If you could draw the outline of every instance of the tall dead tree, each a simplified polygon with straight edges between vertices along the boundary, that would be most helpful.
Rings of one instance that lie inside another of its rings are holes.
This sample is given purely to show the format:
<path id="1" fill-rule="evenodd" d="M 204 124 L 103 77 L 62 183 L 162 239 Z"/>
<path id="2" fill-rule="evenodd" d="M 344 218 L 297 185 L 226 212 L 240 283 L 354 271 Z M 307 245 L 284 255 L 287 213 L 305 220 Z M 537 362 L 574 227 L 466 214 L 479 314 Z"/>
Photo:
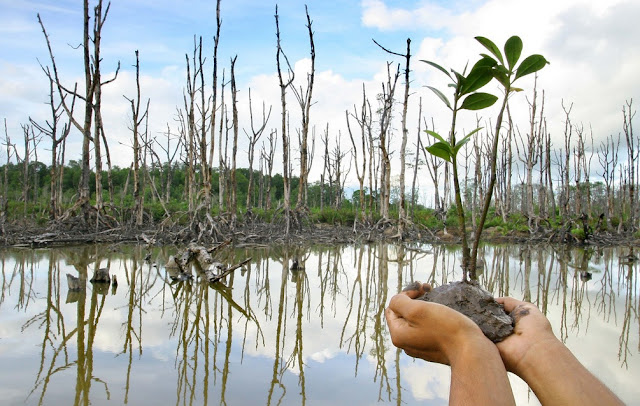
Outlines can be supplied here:
<path id="1" fill-rule="evenodd" d="M 233 142 L 231 160 L 230 183 L 231 181 L 231 204 L 230 208 L 232 215 L 232 225 L 235 225 L 235 221 L 237 217 L 237 190 L 236 169 L 236 165 L 238 142 L 238 121 L 237 98 L 237 90 L 235 76 L 235 64 L 237 59 L 237 55 L 231 59 L 231 88 L 232 108 Z"/>
<path id="2" fill-rule="evenodd" d="M 218 87 L 218 50 L 221 26 L 222 23 L 220 10 L 221 0 L 216 0 L 216 33 L 214 37 L 213 67 L 212 80 L 212 103 L 210 119 L 210 126 L 209 155 L 208 159 L 207 172 L 209 172 L 209 185 L 211 182 L 211 173 L 213 170 L 213 164 L 215 140 L 215 126 L 218 107 L 217 103 Z M 211 207 L 210 206 L 206 208 L 210 211 Z M 219 203 L 222 201 L 219 198 Z"/>
<path id="3" fill-rule="evenodd" d="M 620 135 L 618 135 L 617 140 L 611 134 L 606 140 L 602 142 L 598 151 L 598 157 L 602 170 L 599 174 L 603 179 L 605 184 L 606 202 L 606 210 L 605 215 L 608 229 L 612 229 L 612 224 L 611 220 L 614 215 L 615 183 L 614 185 L 616 168 L 618 164 L 618 155 L 620 143 Z"/>
<path id="4" fill-rule="evenodd" d="M 246 203 L 246 209 L 250 210 L 252 206 L 253 173 L 253 167 L 255 147 L 258 141 L 266 127 L 273 107 L 271 105 L 267 114 L 264 100 L 262 107 L 262 121 L 260 127 L 256 127 L 254 123 L 252 106 L 251 91 L 249 87 L 249 106 L 251 130 L 251 136 L 244 129 L 244 131 L 249 141 L 248 157 L 249 163 L 249 176 Z"/>
<path id="5" fill-rule="evenodd" d="M 133 138 L 133 187 L 134 203 L 133 218 L 135 226 L 139 227 L 143 225 L 144 204 L 144 196 L 140 171 L 141 157 L 140 128 L 144 120 L 148 117 L 149 99 L 147 101 L 146 108 L 142 115 L 140 110 L 141 102 L 141 94 L 139 72 L 139 51 L 135 50 L 136 60 L 136 94 L 135 99 L 130 99 L 124 96 L 129 102 L 131 106 L 132 118 L 132 125 L 130 128 Z"/>
<path id="6" fill-rule="evenodd" d="M 290 198 L 290 181 L 289 176 L 290 172 L 289 143 L 289 134 L 287 126 L 286 91 L 289 86 L 293 83 L 295 76 L 288 59 L 281 46 L 278 9 L 276 5 L 275 15 L 277 44 L 276 57 L 277 69 L 280 89 L 281 103 L 281 126 L 283 150 L 283 175 L 284 197 L 285 227 L 285 235 L 289 236 L 290 224 L 291 207 Z M 281 56 L 286 61 L 288 76 L 286 80 L 283 77 L 281 62 Z"/>
<path id="7" fill-rule="evenodd" d="M 408 133 L 407 118 L 408 103 L 410 87 L 410 64 L 411 52 L 410 47 L 411 41 L 408 37 L 407 41 L 406 54 L 397 53 L 389 50 L 374 41 L 378 46 L 386 52 L 393 55 L 405 58 L 405 64 L 404 75 L 405 83 L 401 124 L 402 126 L 402 136 L 400 152 L 400 191 L 398 234 L 401 239 L 402 237 L 404 225 L 407 219 L 406 212 L 405 183 L 406 155 L 406 149 Z M 389 155 L 383 151 L 383 158 L 385 161 L 385 169 L 391 169 L 386 167 L 387 163 L 385 155 Z M 396 81 L 399 74 L 399 67 L 396 76 Z M 390 98 L 393 100 L 393 93 Z M 395 82 L 393 88 L 395 92 Z M 389 114 L 389 119 L 392 117 Z"/>
<path id="8" fill-rule="evenodd" d="M 442 165 L 447 162 L 427 152 L 425 148 L 421 149 L 431 179 L 433 183 L 434 187 L 434 207 L 436 212 L 441 213 L 446 212 L 444 201 L 441 201 L 440 194 L 439 180 L 440 178 L 439 170 Z M 425 120 L 425 130 L 429 128 Z M 435 132 L 435 127 L 432 121 L 432 128 Z"/>
<path id="9" fill-rule="evenodd" d="M 415 209 L 417 198 L 416 194 L 417 190 L 416 186 L 418 170 L 420 165 L 420 150 L 423 149 L 421 139 L 421 133 L 422 111 L 422 97 L 419 100 L 418 122 L 416 146 L 415 159 L 413 166 L 413 173 L 411 193 L 411 217 L 413 218 L 415 213 Z"/>
<path id="10" fill-rule="evenodd" d="M 219 159 L 218 172 L 219 178 L 218 182 L 219 190 L 219 212 L 222 213 L 224 208 L 225 187 L 226 181 L 225 182 L 226 174 L 226 151 L 227 153 L 226 145 L 223 150 L 223 134 L 225 133 L 226 111 L 227 108 L 224 101 L 225 79 L 225 74 L 223 69 L 223 75 L 221 89 L 221 102 L 220 106 L 221 110 L 221 114 L 219 126 L 219 140 L 218 145 Z"/>
<path id="11" fill-rule="evenodd" d="M 301 112 L 300 151 L 300 171 L 296 209 L 299 210 L 303 209 L 306 204 L 304 197 L 306 188 L 308 181 L 308 142 L 310 115 L 310 110 L 312 103 L 312 97 L 315 73 L 315 48 L 312 27 L 312 22 L 309 15 L 307 6 L 305 5 L 308 32 L 310 44 L 310 55 L 311 63 L 310 70 L 307 75 L 307 82 L 305 91 L 301 85 L 299 90 L 292 86 L 292 90 L 300 106 Z"/>
<path id="12" fill-rule="evenodd" d="M 15 148 L 11 142 L 8 132 L 7 127 L 7 121 L 5 117 L 4 122 L 4 131 L 5 135 L 4 144 L 6 148 L 6 154 L 7 160 L 4 166 L 3 180 L 2 189 L 2 197 L 0 200 L 0 225 L 2 228 L 2 234 L 5 234 L 4 225 L 6 221 L 8 212 L 8 203 L 9 199 L 8 195 L 9 191 L 8 187 L 9 181 L 8 177 L 9 165 L 11 161 L 13 153 L 15 150 Z"/>
<path id="13" fill-rule="evenodd" d="M 379 112 L 379 146 L 381 154 L 380 193 L 380 215 L 383 220 L 389 220 L 390 197 L 391 187 L 391 168 L 390 153 L 388 149 L 388 145 L 390 141 L 390 125 L 392 117 L 394 97 L 396 86 L 400 73 L 400 66 L 398 65 L 394 73 L 391 72 L 391 63 L 387 62 L 387 81 L 382 83 L 382 92 L 379 97 L 381 105 Z"/>
<path id="14" fill-rule="evenodd" d="M 97 4 L 94 8 L 94 26 L 92 36 L 89 29 L 90 15 L 89 0 L 83 0 L 83 39 L 82 43 L 85 83 L 83 95 L 77 92 L 77 83 L 72 90 L 62 84 L 57 67 L 49 38 L 41 18 L 38 13 L 38 20 L 44 34 L 52 64 L 53 72 L 48 74 L 49 80 L 54 81 L 64 109 L 73 125 L 82 133 L 83 139 L 82 145 L 81 176 L 78 188 L 78 199 L 72 208 L 68 212 L 70 216 L 79 206 L 83 209 L 85 221 L 89 220 L 89 204 L 90 192 L 89 188 L 90 168 L 90 145 L 93 141 L 95 149 L 96 161 L 96 173 L 101 172 L 100 140 L 103 130 L 101 115 L 101 87 L 114 81 L 117 77 L 120 67 L 119 62 L 114 77 L 104 82 L 101 79 L 100 63 L 102 59 L 100 55 L 101 35 L 110 7 L 109 2 L 103 14 L 102 0 L 98 0 Z M 84 101 L 84 115 L 82 122 L 74 117 L 73 109 L 68 104 L 66 98 L 70 95 Z M 96 182 L 96 198 L 98 209 L 102 208 L 101 183 L 97 177 Z M 92 132 L 92 124 L 95 116 L 97 131 Z M 91 50 L 91 44 L 93 44 L 93 56 Z"/>
<path id="15" fill-rule="evenodd" d="M 270 149 L 266 150 L 263 145 L 262 151 L 262 155 L 265 161 L 267 174 L 266 185 L 265 197 L 266 201 L 265 208 L 267 211 L 271 210 L 271 202 L 272 172 L 274 163 L 274 159 L 276 147 L 277 135 L 277 130 L 272 130 L 269 135 L 269 148 Z"/>
<path id="16" fill-rule="evenodd" d="M 637 198 L 636 193 L 636 168 L 638 164 L 638 158 L 640 155 L 640 149 L 637 148 L 635 144 L 638 141 L 634 138 L 632 121 L 635 116 L 636 112 L 632 110 L 632 99 L 626 102 L 626 106 L 623 106 L 623 131 L 627 149 L 627 158 L 628 162 L 627 167 L 627 175 L 629 184 L 628 188 L 629 208 L 629 221 L 630 229 L 634 231 L 637 227 L 636 222 L 638 208 L 636 206 L 636 202 Z"/>
<path id="17" fill-rule="evenodd" d="M 564 158 L 563 162 L 560 162 L 561 175 L 563 190 L 563 196 L 561 209 L 562 209 L 561 216 L 569 216 L 570 191 L 570 167 L 571 145 L 571 141 L 573 130 L 573 125 L 570 119 L 570 114 L 573 104 L 568 108 L 565 107 L 563 102 L 562 106 L 565 113 L 564 145 Z"/>
<path id="18" fill-rule="evenodd" d="M 62 194 L 60 193 L 62 185 L 62 168 L 65 162 L 61 159 L 59 145 L 65 142 L 71 128 L 70 124 L 68 121 L 60 126 L 60 118 L 63 113 L 61 102 L 56 103 L 55 96 L 54 82 L 49 80 L 50 87 L 48 104 L 51 112 L 51 119 L 45 121 L 46 125 L 41 125 L 30 117 L 29 119 L 32 125 L 37 128 L 40 132 L 51 138 L 51 155 L 50 178 L 50 191 L 49 218 L 54 221 L 61 214 Z M 46 71 L 49 71 L 48 67 L 42 68 Z M 74 104 L 73 102 L 70 109 L 73 110 Z M 49 72 L 48 77 L 51 76 Z"/>
<path id="19" fill-rule="evenodd" d="M 347 125 L 352 145 L 353 162 L 355 162 L 356 174 L 359 184 L 359 208 L 361 220 L 364 223 L 366 216 L 364 183 L 366 174 L 367 160 L 367 129 L 371 130 L 371 125 L 372 117 L 370 107 L 367 102 L 365 86 L 363 83 L 363 98 L 360 112 L 359 114 L 355 105 L 352 115 L 356 120 L 360 128 L 360 149 L 362 157 L 362 161 L 361 168 L 358 167 L 358 149 L 356 145 L 350 125 L 349 112 L 345 110 Z M 356 226 L 356 222 L 354 222 L 354 230 Z"/>

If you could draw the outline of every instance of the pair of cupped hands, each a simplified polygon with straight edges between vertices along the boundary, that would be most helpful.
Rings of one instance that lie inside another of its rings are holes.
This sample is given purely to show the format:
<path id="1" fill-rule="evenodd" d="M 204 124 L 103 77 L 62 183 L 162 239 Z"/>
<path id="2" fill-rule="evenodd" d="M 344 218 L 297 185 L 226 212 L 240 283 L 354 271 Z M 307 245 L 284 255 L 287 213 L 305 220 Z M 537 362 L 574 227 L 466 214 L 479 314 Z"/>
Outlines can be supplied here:
<path id="1" fill-rule="evenodd" d="M 393 344 L 402 349 L 410 356 L 451 366 L 452 357 L 463 348 L 475 345 L 485 345 L 488 340 L 477 325 L 472 320 L 460 313 L 443 305 L 415 299 L 432 289 L 429 284 L 414 283 L 392 298 L 385 313 Z M 505 311 L 513 316 L 515 322 L 514 333 L 496 345 L 506 369 L 517 374 L 527 358 L 535 353 L 535 348 L 544 344 L 551 340 L 557 340 L 547 319 L 533 304 L 506 297 L 495 299 L 504 306 Z"/>

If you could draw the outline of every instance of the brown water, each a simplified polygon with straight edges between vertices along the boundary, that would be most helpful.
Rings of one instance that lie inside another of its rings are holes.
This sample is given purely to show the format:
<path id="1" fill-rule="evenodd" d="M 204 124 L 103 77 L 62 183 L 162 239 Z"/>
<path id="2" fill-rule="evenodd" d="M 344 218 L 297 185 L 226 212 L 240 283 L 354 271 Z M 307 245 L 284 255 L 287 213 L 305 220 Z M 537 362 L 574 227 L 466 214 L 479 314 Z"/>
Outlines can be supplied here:
<path id="1" fill-rule="evenodd" d="M 223 284 L 198 283 L 197 276 L 193 282 L 171 282 L 163 265 L 175 250 L 126 246 L 100 246 L 39 250 L 11 249 L 0 251 L 2 290 L 0 298 L 0 398 L 3 405 L 43 404 L 48 405 L 203 405 L 292 405 L 447 404 L 450 374 L 447 367 L 412 359 L 392 346 L 383 313 L 389 298 L 413 279 L 439 284 L 460 278 L 458 249 L 431 245 L 408 247 L 382 244 L 356 246 L 247 248 L 224 251 L 217 257 L 224 263 L 234 263 L 252 257 L 249 266 L 230 275 Z M 584 364 L 629 404 L 640 402 L 640 370 L 638 278 L 638 263 L 622 264 L 619 257 L 629 254 L 629 248 L 590 250 L 555 248 L 547 246 L 496 246 L 484 248 L 485 272 L 480 276 L 482 284 L 498 296 L 508 295 L 533 301 L 547 314 L 555 331 Z M 519 378 L 510 376 L 518 404 L 539 404 L 532 393 Z M 96 268 L 106 268 L 120 282 L 116 288 L 88 283 Z M 69 292 L 66 274 L 85 277 L 85 291 Z M 289 270 L 294 257 L 304 266 L 304 270 Z M 581 278 L 581 272 L 591 272 L 592 279 Z"/>

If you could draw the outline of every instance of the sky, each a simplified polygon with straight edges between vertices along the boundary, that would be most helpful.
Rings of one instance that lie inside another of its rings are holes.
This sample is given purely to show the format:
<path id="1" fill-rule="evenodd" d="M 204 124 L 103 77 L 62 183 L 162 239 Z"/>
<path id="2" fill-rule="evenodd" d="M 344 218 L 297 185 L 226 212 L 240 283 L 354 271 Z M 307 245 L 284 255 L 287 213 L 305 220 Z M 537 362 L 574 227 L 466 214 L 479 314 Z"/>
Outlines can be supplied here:
<path id="1" fill-rule="evenodd" d="M 408 119 L 410 151 L 415 151 L 420 99 L 424 118 L 435 125 L 436 131 L 446 134 L 451 115 L 426 85 L 446 90 L 446 77 L 420 60 L 429 60 L 460 71 L 469 63 L 475 62 L 484 49 L 473 37 L 480 35 L 492 39 L 500 48 L 511 35 L 520 35 L 524 44 L 523 56 L 540 53 L 551 63 L 538 74 L 538 94 L 545 93 L 544 111 L 555 148 L 563 148 L 564 108 L 571 108 L 571 121 L 593 136 L 595 149 L 608 136 L 622 133 L 622 106 L 640 93 L 640 26 L 636 20 L 640 13 L 640 2 L 628 0 L 536 0 L 465 0 L 443 1 L 384 0 L 306 1 L 222 0 L 218 74 L 229 76 L 231 58 L 237 56 L 236 71 L 240 128 L 238 165 L 246 167 L 248 143 L 244 131 L 250 132 L 247 93 L 251 89 L 255 120 L 259 121 L 262 102 L 273 110 L 265 133 L 257 144 L 266 141 L 268 130 L 279 128 L 281 112 L 276 67 L 275 9 L 278 5 L 282 46 L 296 72 L 296 87 L 304 86 L 309 65 L 309 40 L 306 26 L 305 3 L 312 21 L 316 51 L 316 74 L 310 120 L 316 132 L 316 149 L 310 181 L 318 180 L 322 168 L 321 135 L 329 127 L 330 148 L 340 142 L 342 152 L 350 148 L 344 112 L 362 104 L 363 85 L 375 109 L 376 98 L 386 77 L 387 62 L 404 64 L 404 58 L 389 55 L 374 44 L 373 39 L 390 50 L 405 54 L 407 39 L 411 39 L 411 93 Z M 185 55 L 193 52 L 194 36 L 203 37 L 207 86 L 211 84 L 215 7 L 215 0 L 113 0 L 102 34 L 103 78 L 111 78 L 119 61 L 122 67 L 116 80 L 104 88 L 103 115 L 113 163 L 124 168 L 132 162 L 129 98 L 135 95 L 135 50 L 140 50 L 142 100 L 150 99 L 149 132 L 161 141 L 168 127 L 177 132 L 176 111 L 182 107 L 186 78 Z M 82 52 L 75 48 L 82 42 L 82 1 L 0 0 L 0 119 L 6 119 L 7 133 L 21 155 L 23 141 L 21 125 L 28 123 L 29 117 L 43 124 L 51 115 L 46 105 L 48 84 L 39 64 L 50 65 L 44 37 L 37 20 L 38 12 L 47 30 L 62 79 L 68 88 L 83 81 Z M 511 97 L 512 113 L 521 132 L 526 133 L 528 109 L 534 83 L 533 75 L 517 82 L 525 91 Z M 393 124 L 392 159 L 399 160 L 401 106 L 397 104 Z M 80 135 L 74 131 L 67 145 L 67 159 L 80 158 Z M 299 126 L 299 108 L 292 93 L 288 92 L 292 134 Z M 467 131 L 475 128 L 476 114 L 464 111 L 459 124 Z M 41 140 L 37 159 L 49 163 L 49 140 Z M 495 121 L 496 107 L 482 111 L 481 126 Z M 486 91 L 500 95 L 496 82 L 487 85 Z M 5 151 L 0 152 L 0 162 L 7 160 Z M 402 78 L 396 100 L 401 101 Z M 355 180 L 355 171 L 352 167 L 349 177 Z M 282 153 L 278 143 L 276 158 Z"/>

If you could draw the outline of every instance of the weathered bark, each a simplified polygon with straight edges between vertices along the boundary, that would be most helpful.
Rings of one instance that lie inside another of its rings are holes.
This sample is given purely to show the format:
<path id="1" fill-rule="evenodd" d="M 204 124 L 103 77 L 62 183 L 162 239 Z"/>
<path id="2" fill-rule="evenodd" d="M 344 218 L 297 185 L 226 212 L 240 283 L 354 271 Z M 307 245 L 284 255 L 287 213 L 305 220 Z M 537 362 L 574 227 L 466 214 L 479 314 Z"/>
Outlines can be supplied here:
<path id="1" fill-rule="evenodd" d="M 276 5 L 275 19 L 276 25 L 276 36 L 277 40 L 276 59 L 278 76 L 280 89 L 281 103 L 281 132 L 283 148 L 283 172 L 284 194 L 285 231 L 285 235 L 289 236 L 290 226 L 290 213 L 291 209 L 290 196 L 290 181 L 289 177 L 290 173 L 289 142 L 289 138 L 287 124 L 286 95 L 286 90 L 293 82 L 295 76 L 291 67 L 288 59 L 281 46 L 278 9 Z M 284 81 L 281 64 L 281 55 L 287 64 L 288 74 L 288 78 Z"/>
<path id="2" fill-rule="evenodd" d="M 391 186 L 391 165 L 388 147 L 390 134 L 388 133 L 392 116 L 395 89 L 400 73 L 399 64 L 394 74 L 391 73 L 391 63 L 387 63 L 387 81 L 382 83 L 382 93 L 380 101 L 382 103 L 379 120 L 380 125 L 379 130 L 379 145 L 381 154 L 380 193 L 380 216 L 384 219 L 389 219 L 390 198 Z"/>
<path id="3" fill-rule="evenodd" d="M 148 114 L 149 101 L 147 101 L 147 109 L 141 114 L 140 108 L 141 100 L 141 93 L 139 75 L 139 51 L 135 50 L 136 60 L 136 95 L 135 99 L 130 99 L 124 96 L 130 103 L 132 115 L 132 125 L 131 129 L 133 137 L 133 187 L 134 205 L 133 216 L 134 224 L 139 227 L 143 225 L 144 203 L 144 196 L 140 172 L 141 168 L 140 126 L 145 118 Z"/>
<path id="4" fill-rule="evenodd" d="M 246 209 L 250 210 L 252 206 L 253 174 L 253 167 L 255 148 L 257 142 L 265 129 L 271 114 L 272 107 L 271 105 L 267 114 L 266 109 L 264 101 L 263 100 L 262 113 L 262 123 L 257 129 L 254 125 L 251 94 L 251 89 L 249 89 L 249 106 L 251 129 L 251 136 L 245 130 L 249 143 L 248 157 L 249 163 L 249 178 L 246 202 Z"/>
<path id="5" fill-rule="evenodd" d="M 634 138 L 632 122 L 636 112 L 632 110 L 632 99 L 630 99 L 623 108 L 623 131 L 627 148 L 627 157 L 628 163 L 627 168 L 629 208 L 629 221 L 630 229 L 633 230 L 637 229 L 636 221 L 638 208 L 636 206 L 636 170 L 638 158 L 640 155 L 640 149 L 637 148 L 635 144 L 638 141 Z"/>
<path id="6" fill-rule="evenodd" d="M 306 205 L 304 197 L 308 181 L 308 142 L 310 115 L 310 110 L 312 103 L 312 97 L 315 73 L 315 48 L 312 27 L 312 22 L 309 15 L 307 6 L 305 5 L 308 32 L 310 44 L 310 54 L 311 64 L 310 71 L 307 75 L 307 86 L 305 91 L 301 86 L 299 92 L 295 87 L 291 87 L 293 92 L 298 101 L 301 111 L 300 150 L 300 173 L 298 189 L 298 193 L 296 207 L 298 210 L 303 209 Z"/>
<path id="7" fill-rule="evenodd" d="M 230 209 L 232 216 L 232 226 L 234 226 L 237 215 L 237 191 L 236 168 L 236 163 L 238 143 L 238 121 L 237 98 L 237 92 L 235 76 L 235 64 L 238 56 L 236 56 L 231 59 L 231 86 L 232 108 L 233 138 L 233 142 L 231 160 L 231 171 L 230 175 L 231 187 L 231 204 Z"/>

